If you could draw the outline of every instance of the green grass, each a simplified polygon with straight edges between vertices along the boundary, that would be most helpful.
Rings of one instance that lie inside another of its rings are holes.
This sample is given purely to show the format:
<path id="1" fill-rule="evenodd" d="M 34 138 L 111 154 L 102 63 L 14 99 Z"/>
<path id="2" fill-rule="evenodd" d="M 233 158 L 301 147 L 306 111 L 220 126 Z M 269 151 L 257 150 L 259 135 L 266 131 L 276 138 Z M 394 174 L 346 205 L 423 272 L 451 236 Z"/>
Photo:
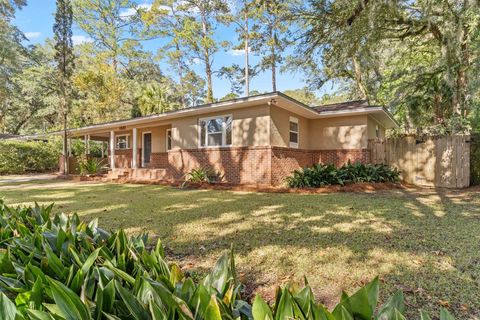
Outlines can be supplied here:
<path id="1" fill-rule="evenodd" d="M 242 280 L 248 284 L 248 288 L 269 298 L 273 296 L 275 286 L 290 280 L 299 280 L 305 275 L 315 289 L 317 298 L 328 305 L 338 301 L 342 289 L 351 292 L 378 274 L 383 280 L 381 292 L 383 298 L 400 288 L 404 290 L 410 311 L 419 307 L 438 314 L 440 304 L 449 305 L 449 309 L 460 318 L 474 319 L 480 315 L 480 200 L 478 188 L 460 192 L 427 190 L 397 190 L 372 193 L 303 194 L 268 194 L 204 190 L 181 190 L 163 186 L 77 183 L 61 181 L 42 181 L 0 185 L 0 195 L 11 205 L 25 204 L 34 202 L 47 203 L 56 202 L 58 211 L 77 212 L 85 219 L 99 218 L 100 225 L 107 229 L 125 228 L 129 233 L 150 232 L 163 239 L 171 254 L 185 269 L 200 272 L 210 267 L 223 250 L 234 244 Z"/>

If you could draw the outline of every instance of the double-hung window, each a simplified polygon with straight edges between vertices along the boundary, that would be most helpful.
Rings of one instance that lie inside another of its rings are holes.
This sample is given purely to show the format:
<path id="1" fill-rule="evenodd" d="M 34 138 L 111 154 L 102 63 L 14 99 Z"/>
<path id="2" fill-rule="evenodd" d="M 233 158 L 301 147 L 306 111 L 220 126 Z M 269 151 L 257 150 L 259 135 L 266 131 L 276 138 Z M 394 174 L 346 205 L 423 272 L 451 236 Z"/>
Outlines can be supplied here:
<path id="1" fill-rule="evenodd" d="M 121 135 L 117 135 L 116 138 L 116 149 L 128 149 L 129 147 L 129 135 L 127 134 L 123 134 Z"/>
<path id="2" fill-rule="evenodd" d="M 226 116 L 219 116 L 207 118 L 200 119 L 199 122 L 200 132 L 199 136 L 200 142 L 200 147 L 228 146 L 232 145 L 232 118 L 231 114 Z"/>
<path id="3" fill-rule="evenodd" d="M 290 117 L 289 128 L 289 141 L 290 147 L 294 148 L 298 148 L 299 144 L 299 128 L 298 119 L 293 117 Z"/>

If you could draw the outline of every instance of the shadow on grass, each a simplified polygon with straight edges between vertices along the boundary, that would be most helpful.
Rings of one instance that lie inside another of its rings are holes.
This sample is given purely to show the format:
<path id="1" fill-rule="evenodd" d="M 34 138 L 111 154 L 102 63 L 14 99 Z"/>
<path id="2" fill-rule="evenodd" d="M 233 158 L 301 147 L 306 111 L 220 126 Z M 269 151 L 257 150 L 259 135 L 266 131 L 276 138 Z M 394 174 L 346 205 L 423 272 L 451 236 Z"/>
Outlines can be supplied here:
<path id="1" fill-rule="evenodd" d="M 311 194 L 268 194 L 195 190 L 181 190 L 160 186 L 104 184 L 66 184 L 51 182 L 39 185 L 24 183 L 0 191 L 9 203 L 40 201 L 44 203 L 56 202 L 60 211 L 77 211 L 86 220 L 98 218 L 101 226 L 109 229 L 124 228 L 131 233 L 150 232 L 161 238 L 185 268 L 201 272 L 211 266 L 222 251 L 234 243 L 241 276 L 246 280 L 248 293 L 257 291 L 271 298 L 275 286 L 291 279 L 299 280 L 304 274 L 315 289 L 317 297 L 329 306 L 338 301 L 341 290 L 351 291 L 379 274 L 383 279 L 382 299 L 398 289 L 404 290 L 411 310 L 418 307 L 438 312 L 440 303 L 449 304 L 452 311 L 460 318 L 473 318 L 480 313 L 480 223 L 480 200 L 473 191 L 419 190 L 396 190 L 373 193 Z M 417 316 L 416 311 L 407 314 L 412 317 Z"/>

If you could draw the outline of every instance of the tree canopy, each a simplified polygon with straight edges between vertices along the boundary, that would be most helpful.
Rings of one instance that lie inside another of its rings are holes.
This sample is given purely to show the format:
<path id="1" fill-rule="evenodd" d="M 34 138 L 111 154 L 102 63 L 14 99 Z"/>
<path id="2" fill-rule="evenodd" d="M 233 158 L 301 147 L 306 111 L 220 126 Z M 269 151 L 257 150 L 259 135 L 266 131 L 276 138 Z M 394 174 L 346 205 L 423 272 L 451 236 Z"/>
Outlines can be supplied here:
<path id="1" fill-rule="evenodd" d="M 153 0 L 150 5 L 131 0 L 77 0 L 73 3 L 73 25 L 84 32 L 84 41 L 73 46 L 75 64 L 69 75 L 71 82 L 68 126 L 77 126 L 156 113 L 215 101 L 215 78 L 229 84 L 231 92 L 219 100 L 257 93 L 249 82 L 261 73 L 269 74 L 272 92 L 278 89 L 277 75 L 282 72 L 300 73 L 307 86 L 292 83 L 284 92 L 309 105 L 352 99 L 365 99 L 390 109 L 406 132 L 421 128 L 435 132 L 458 132 L 470 129 L 480 130 L 480 95 L 478 74 L 480 46 L 480 4 L 473 0 L 408 0 L 393 1 L 349 0 L 316 0 L 300 1 L 266 0 L 205 1 L 195 0 Z M 47 39 L 43 44 L 29 45 L 25 36 L 13 23 L 16 12 L 27 4 L 25 0 L 8 0 L 0 2 L 0 132 L 32 133 L 59 129 L 62 108 L 56 75 L 58 43 Z M 234 51 L 244 57 L 244 64 L 227 61 L 220 66 L 213 62 L 221 51 Z M 220 34 L 228 27 L 237 36 L 227 40 Z M 144 46 L 152 41 L 156 44 L 156 51 Z M 318 97 L 319 90 L 328 91 L 323 97 Z"/>

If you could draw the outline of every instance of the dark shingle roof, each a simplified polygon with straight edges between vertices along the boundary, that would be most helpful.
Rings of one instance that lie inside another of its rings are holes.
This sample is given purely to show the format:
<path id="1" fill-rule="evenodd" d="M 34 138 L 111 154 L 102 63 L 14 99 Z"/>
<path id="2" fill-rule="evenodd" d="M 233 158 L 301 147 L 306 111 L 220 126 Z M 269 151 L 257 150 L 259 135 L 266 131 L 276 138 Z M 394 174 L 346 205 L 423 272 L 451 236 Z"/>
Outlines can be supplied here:
<path id="1" fill-rule="evenodd" d="M 314 109 L 319 113 L 327 111 L 333 111 L 352 110 L 357 108 L 361 108 L 370 107 L 367 100 L 357 100 L 353 101 L 349 101 L 340 103 L 329 104 L 311 107 Z"/>

